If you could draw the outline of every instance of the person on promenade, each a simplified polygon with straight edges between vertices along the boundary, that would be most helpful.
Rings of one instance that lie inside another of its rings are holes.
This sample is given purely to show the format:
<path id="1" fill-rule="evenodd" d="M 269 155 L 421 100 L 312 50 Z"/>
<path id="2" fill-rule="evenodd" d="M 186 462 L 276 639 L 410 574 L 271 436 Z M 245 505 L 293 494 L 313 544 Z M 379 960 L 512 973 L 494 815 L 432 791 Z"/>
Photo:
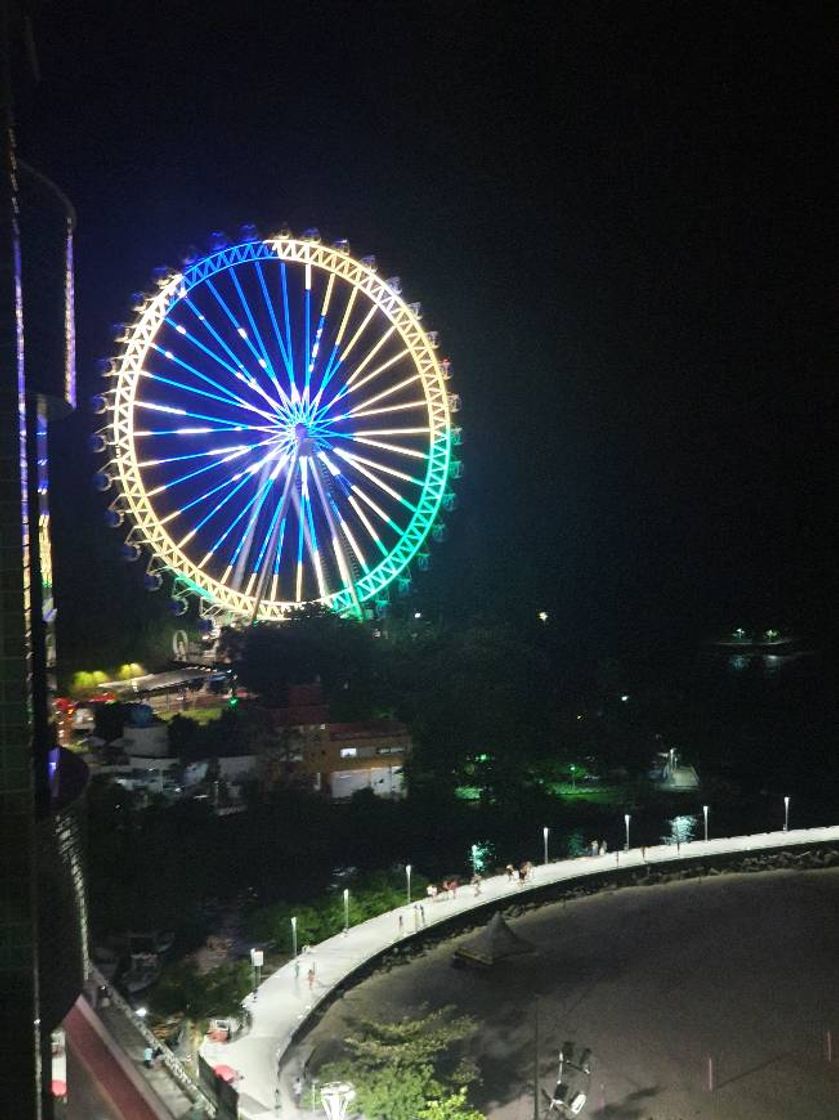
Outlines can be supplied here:
<path id="1" fill-rule="evenodd" d="M 404 918 L 401 912 L 398 916 L 398 936 L 403 938 L 404 934 Z"/>
<path id="2" fill-rule="evenodd" d="M 474 896 L 476 897 L 480 896 L 481 892 L 482 876 L 476 871 L 471 880 L 471 884 L 474 890 Z"/>
<path id="3" fill-rule="evenodd" d="M 426 926 L 426 918 L 423 904 L 419 904 L 419 910 L 421 925 L 424 929 Z"/>
<path id="4" fill-rule="evenodd" d="M 314 986 L 316 975 L 316 970 L 313 962 L 307 973 L 307 979 L 308 985 L 310 992 L 312 991 Z"/>
<path id="5" fill-rule="evenodd" d="M 302 1100 L 304 1087 L 302 1078 L 298 1074 L 294 1079 L 292 1086 L 292 1093 L 295 1105 L 295 1106 L 299 1111 Z"/>
<path id="6" fill-rule="evenodd" d="M 608 850 L 607 844 L 605 840 L 601 840 L 599 846 L 599 854 L 602 856 L 606 855 Z"/>
<path id="7" fill-rule="evenodd" d="M 428 897 L 432 902 L 436 901 L 438 893 L 438 889 L 435 884 L 428 884 L 426 891 Z"/>
<path id="8" fill-rule="evenodd" d="M 513 882 L 516 875 L 514 867 L 512 864 L 508 863 L 505 869 L 507 876 L 508 882 Z"/>

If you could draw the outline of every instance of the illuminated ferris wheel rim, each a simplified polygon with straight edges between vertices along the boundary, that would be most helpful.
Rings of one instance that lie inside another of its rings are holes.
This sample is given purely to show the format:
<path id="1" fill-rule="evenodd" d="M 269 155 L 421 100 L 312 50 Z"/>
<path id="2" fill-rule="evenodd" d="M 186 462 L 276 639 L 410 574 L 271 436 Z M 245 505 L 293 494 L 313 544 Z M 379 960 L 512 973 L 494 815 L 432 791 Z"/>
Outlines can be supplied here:
<path id="1" fill-rule="evenodd" d="M 175 576 L 177 588 L 194 593 L 218 612 L 276 621 L 301 604 L 300 600 L 259 598 L 214 578 L 173 539 L 152 505 L 140 469 L 135 436 L 135 400 L 149 352 L 171 309 L 195 288 L 215 276 L 248 262 L 277 261 L 305 267 L 308 284 L 312 269 L 340 280 L 365 298 L 389 320 L 422 383 L 428 426 L 428 453 L 422 492 L 407 526 L 392 550 L 356 580 L 350 578 L 345 586 L 305 601 L 322 603 L 342 613 L 357 613 L 359 604 L 376 597 L 409 566 L 429 534 L 440 510 L 451 465 L 451 424 L 449 396 L 432 337 L 421 326 L 418 313 L 404 302 L 399 292 L 363 261 L 358 261 L 340 247 L 328 247 L 315 240 L 281 236 L 252 240 L 218 249 L 182 270 L 159 280 L 160 290 L 138 307 L 138 317 L 121 338 L 124 349 L 113 365 L 116 384 L 110 404 L 110 437 L 119 495 L 114 507 L 128 514 L 133 524 L 129 539 L 150 549 L 157 570 L 167 569 Z"/>

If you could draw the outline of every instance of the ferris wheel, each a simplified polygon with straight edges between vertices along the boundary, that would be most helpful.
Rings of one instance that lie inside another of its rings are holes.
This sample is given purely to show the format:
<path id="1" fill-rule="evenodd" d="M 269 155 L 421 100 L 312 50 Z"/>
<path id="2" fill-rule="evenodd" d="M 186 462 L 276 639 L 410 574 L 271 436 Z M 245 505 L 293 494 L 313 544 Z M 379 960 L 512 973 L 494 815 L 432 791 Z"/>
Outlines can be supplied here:
<path id="1" fill-rule="evenodd" d="M 345 241 L 326 247 L 315 230 L 296 238 L 286 231 L 264 240 L 247 226 L 235 245 L 215 234 L 209 254 L 189 260 L 177 274 L 161 269 L 154 294 L 136 297 L 135 319 L 119 333 L 120 354 L 106 364 L 110 388 L 93 402 L 108 422 L 94 437 L 94 450 L 109 456 L 95 480 L 102 490 L 117 487 L 107 518 L 116 528 L 127 518 L 130 527 L 123 553 L 130 561 L 150 552 L 147 586 L 159 587 L 167 570 L 173 577 L 173 611 L 183 614 L 190 594 L 198 596 L 205 616 L 275 621 L 302 604 L 317 603 L 357 617 L 386 604 L 392 583 L 408 588 L 411 562 L 428 565 L 427 538 L 445 535 L 440 513 L 456 503 L 449 481 L 462 470 L 452 451 L 462 435 L 451 419 L 460 402 L 449 390 L 450 362 L 437 356 L 437 335 L 423 328 L 419 305 L 404 302 L 399 278 L 380 279 L 373 258 L 354 259 Z"/>

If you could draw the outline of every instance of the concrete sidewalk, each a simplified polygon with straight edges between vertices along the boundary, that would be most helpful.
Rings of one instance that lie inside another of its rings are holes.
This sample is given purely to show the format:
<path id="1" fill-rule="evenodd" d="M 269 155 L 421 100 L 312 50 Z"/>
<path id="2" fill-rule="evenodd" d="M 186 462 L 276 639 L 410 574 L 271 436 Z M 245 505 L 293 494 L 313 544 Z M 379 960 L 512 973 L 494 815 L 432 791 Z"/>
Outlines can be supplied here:
<path id="1" fill-rule="evenodd" d="M 253 1120 L 296 1114 L 290 1090 L 293 1079 L 301 1071 L 302 1057 L 292 1045 L 294 1037 L 317 1006 L 358 969 L 398 944 L 422 936 L 425 929 L 436 927 L 468 912 L 529 896 L 550 884 L 576 881 L 650 864 L 685 862 L 709 856 L 761 851 L 839 841 L 839 826 L 782 832 L 692 842 L 676 846 L 659 846 L 553 862 L 535 867 L 531 880 L 521 885 L 502 875 L 484 879 L 479 897 L 469 885 L 460 887 L 455 898 L 416 899 L 424 907 L 425 927 L 421 927 L 419 913 L 411 904 L 382 914 L 325 941 L 298 958 L 298 963 L 289 961 L 261 984 L 256 997 L 248 997 L 245 1003 L 252 1015 L 252 1028 L 246 1036 L 230 1043 L 205 1042 L 201 1051 L 210 1064 L 226 1063 L 240 1073 L 241 1115 Z M 281 1092 L 280 1112 L 274 1109 L 276 1088 Z M 314 968 L 314 980 L 310 986 L 307 973 Z"/>

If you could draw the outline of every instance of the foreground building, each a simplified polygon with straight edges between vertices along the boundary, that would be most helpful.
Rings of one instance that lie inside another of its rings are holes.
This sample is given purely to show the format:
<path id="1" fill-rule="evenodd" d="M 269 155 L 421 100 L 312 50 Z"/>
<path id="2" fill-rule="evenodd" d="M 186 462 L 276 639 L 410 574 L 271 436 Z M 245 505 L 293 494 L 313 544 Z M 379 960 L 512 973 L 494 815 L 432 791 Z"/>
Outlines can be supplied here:
<path id="1" fill-rule="evenodd" d="M 27 82 L 24 6 L 9 2 L 0 6 L 0 114 L 2 121 L 0 188 L 0 994 L 0 1116 L 21 1120 L 52 1117 L 51 1035 L 78 996 L 85 975 L 87 930 L 82 855 L 83 810 L 87 771 L 82 762 L 59 748 L 51 718 L 50 679 L 54 663 L 52 573 L 49 542 L 48 425 L 75 404 L 72 281 L 73 210 L 53 183 L 17 158 L 11 94 Z"/>
<path id="2" fill-rule="evenodd" d="M 378 796 L 399 797 L 405 795 L 404 766 L 411 751 L 411 739 L 407 727 L 397 720 L 379 719 L 346 723 L 331 723 L 319 684 L 289 687 L 288 706 L 271 710 L 281 743 L 278 753 L 279 779 L 285 776 L 336 799 L 346 798 L 363 789 L 369 789 Z"/>

